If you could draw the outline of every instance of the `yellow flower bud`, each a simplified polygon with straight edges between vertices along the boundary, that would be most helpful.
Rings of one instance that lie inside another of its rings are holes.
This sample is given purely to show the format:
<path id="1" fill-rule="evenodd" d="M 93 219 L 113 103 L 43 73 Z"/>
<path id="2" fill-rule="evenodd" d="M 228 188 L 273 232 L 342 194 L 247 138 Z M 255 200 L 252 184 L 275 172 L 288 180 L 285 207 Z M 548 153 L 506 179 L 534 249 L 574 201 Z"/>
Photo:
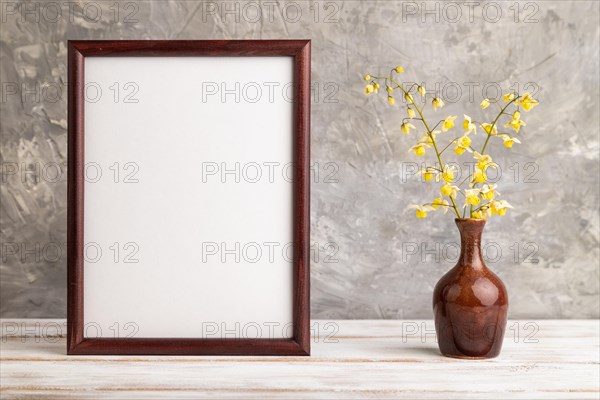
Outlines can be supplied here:
<path id="1" fill-rule="evenodd" d="M 404 71 L 403 67 L 399 66 L 398 65 L 395 69 L 396 72 L 399 73 L 403 73 Z"/>
<path id="2" fill-rule="evenodd" d="M 455 179 L 455 167 L 447 165 L 445 165 L 442 170 L 442 178 L 445 182 L 450 183 Z"/>
<path id="3" fill-rule="evenodd" d="M 461 146 L 456 146 L 453 150 L 456 154 L 461 155 L 466 151 L 466 148 Z"/>
<path id="4" fill-rule="evenodd" d="M 513 148 L 511 147 L 515 144 L 513 143 L 521 143 L 519 139 L 512 137 L 506 134 L 501 134 L 497 136 L 503 139 L 503 143 L 506 148 Z"/>
<path id="5" fill-rule="evenodd" d="M 388 93 L 392 93 L 394 89 L 392 87 L 388 86 L 387 85 L 386 90 Z"/>
<path id="6" fill-rule="evenodd" d="M 486 109 L 491 104 L 489 99 L 485 98 L 487 99 L 485 99 L 480 103 L 480 107 L 483 109 Z"/>
<path id="7" fill-rule="evenodd" d="M 416 156 L 421 156 L 425 155 L 425 151 L 427 147 L 431 147 L 428 143 L 420 141 L 409 149 L 409 152 L 413 152 Z"/>
<path id="8" fill-rule="evenodd" d="M 475 134 L 476 132 L 476 126 L 472 121 L 470 117 L 464 114 L 463 127 L 469 134 L 472 130 Z"/>
<path id="9" fill-rule="evenodd" d="M 513 208 L 508 202 L 504 200 L 498 201 L 493 200 L 490 205 L 491 213 L 491 214 L 496 215 L 502 216 L 505 215 L 508 208 Z"/>
<path id="10" fill-rule="evenodd" d="M 388 102 L 390 105 L 394 105 L 395 101 L 395 100 L 392 96 L 388 96 Z"/>
<path id="11" fill-rule="evenodd" d="M 369 84 L 365 86 L 365 94 L 367 94 L 367 95 L 373 92 L 374 90 L 374 86 L 370 84 Z"/>
<path id="12" fill-rule="evenodd" d="M 484 173 L 482 169 L 476 168 L 474 173 L 473 174 L 473 181 L 479 183 L 483 183 L 486 181 L 487 177 L 485 173 Z"/>
<path id="13" fill-rule="evenodd" d="M 440 197 L 441 198 L 435 198 L 432 203 L 431 207 L 435 210 L 436 210 L 443 206 L 443 213 L 446 214 L 450 205 L 450 203 L 446 200 Z"/>
<path id="14" fill-rule="evenodd" d="M 420 95 L 424 97 L 426 94 L 426 89 L 422 86 L 418 86 L 418 91 Z"/>
<path id="15" fill-rule="evenodd" d="M 454 127 L 454 120 L 458 117 L 454 116 L 447 116 L 444 121 L 442 125 L 442 131 L 444 131 L 444 132 Z"/>
<path id="16" fill-rule="evenodd" d="M 494 200 L 492 199 L 496 196 L 495 195 L 494 191 L 490 191 L 483 193 L 482 191 L 481 196 L 484 200 Z"/>
<path id="17" fill-rule="evenodd" d="M 521 114 L 518 110 L 513 113 L 512 118 L 509 122 L 504 125 L 506 127 L 510 127 L 514 129 L 517 134 L 519 131 L 521 126 L 526 126 L 526 123 L 520 119 Z"/>
<path id="18" fill-rule="evenodd" d="M 450 185 L 449 183 L 445 183 L 440 189 L 441 194 L 445 196 L 448 196 L 453 198 L 455 197 L 458 190 L 457 186 Z"/>
<path id="19" fill-rule="evenodd" d="M 426 218 L 428 211 L 432 211 L 436 210 L 432 206 L 428 205 L 412 205 L 408 207 L 411 208 L 416 209 L 415 214 L 417 218 Z"/>
<path id="20" fill-rule="evenodd" d="M 475 211 L 472 213 L 472 217 L 478 219 L 482 219 L 483 217 L 483 215 L 481 211 Z"/>
<path id="21" fill-rule="evenodd" d="M 482 199 L 490 201 L 494 199 L 496 193 L 494 189 L 498 186 L 494 184 L 485 184 L 481 189 L 480 194 L 482 198 Z"/>
<path id="22" fill-rule="evenodd" d="M 485 132 L 492 136 L 497 135 L 497 126 L 495 123 L 492 127 L 492 124 L 487 123 L 483 123 L 482 126 Z"/>
<path id="23" fill-rule="evenodd" d="M 481 203 L 481 199 L 479 197 L 475 196 L 467 196 L 466 199 L 467 204 L 469 204 L 473 206 L 475 206 Z"/>
<path id="24" fill-rule="evenodd" d="M 438 107 L 442 108 L 445 104 L 442 99 L 435 97 L 432 101 L 432 105 L 434 109 L 434 111 L 437 110 Z"/>
<path id="25" fill-rule="evenodd" d="M 525 111 L 528 111 L 539 104 L 535 99 L 533 99 L 529 93 L 525 93 L 522 98 L 514 102 L 518 105 L 522 106 Z"/>
<path id="26" fill-rule="evenodd" d="M 407 92 L 404 97 L 407 102 L 411 103 L 413 102 L 413 98 L 411 94 Z"/>
<path id="27" fill-rule="evenodd" d="M 406 122 L 405 122 L 401 124 L 401 130 L 404 134 L 408 134 L 410 133 L 410 129 L 416 129 L 416 127 L 410 123 Z"/>
<path id="28" fill-rule="evenodd" d="M 469 190 L 465 190 L 466 203 L 470 205 L 478 205 L 481 201 L 479 197 L 478 198 L 479 190 L 480 189 L 473 189 Z"/>
<path id="29" fill-rule="evenodd" d="M 380 84 L 376 82 L 374 85 L 375 90 L 379 89 L 380 88 Z"/>
<path id="30" fill-rule="evenodd" d="M 515 94 L 513 93 L 508 93 L 504 95 L 503 94 L 502 98 L 505 102 L 509 102 L 513 100 L 515 98 Z"/>
<path id="31" fill-rule="evenodd" d="M 371 76 L 367 74 L 367 75 L 364 76 L 364 80 L 366 81 L 370 81 L 371 80 Z"/>
<path id="32" fill-rule="evenodd" d="M 444 185 L 440 190 L 441 193 L 445 196 L 449 196 L 452 192 L 450 185 Z"/>
<path id="33" fill-rule="evenodd" d="M 458 143 L 463 147 L 465 148 L 470 146 L 471 142 L 471 139 L 467 136 L 465 135 L 460 138 Z"/>
<path id="34" fill-rule="evenodd" d="M 409 118 L 415 118 L 416 114 L 414 110 L 412 108 L 408 107 L 407 110 L 407 114 Z"/>
<path id="35" fill-rule="evenodd" d="M 491 156 L 486 154 L 487 155 L 483 155 L 477 152 L 474 153 L 474 158 L 478 161 L 477 168 L 482 170 L 485 171 L 489 166 L 493 166 L 496 167 L 496 165 L 493 161 Z"/>

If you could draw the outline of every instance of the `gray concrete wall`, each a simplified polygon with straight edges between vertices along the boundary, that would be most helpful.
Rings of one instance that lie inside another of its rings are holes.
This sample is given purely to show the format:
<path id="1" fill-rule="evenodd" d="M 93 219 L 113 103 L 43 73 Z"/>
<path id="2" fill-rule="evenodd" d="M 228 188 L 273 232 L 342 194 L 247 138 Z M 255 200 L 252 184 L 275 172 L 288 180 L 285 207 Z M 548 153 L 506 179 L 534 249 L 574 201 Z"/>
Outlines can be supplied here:
<path id="1" fill-rule="evenodd" d="M 311 207 L 312 239 L 321 249 L 312 262 L 312 318 L 430 318 L 432 288 L 455 258 L 457 232 L 451 217 L 439 215 L 418 222 L 405 206 L 431 198 L 435 188 L 410 175 L 417 159 L 406 152 L 412 141 L 399 133 L 403 105 L 388 106 L 384 97 L 364 97 L 362 75 L 383 73 L 391 66 L 404 65 L 407 80 L 425 82 L 428 90 L 446 97 L 448 105 L 440 114 L 484 116 L 478 105 L 484 95 L 495 99 L 497 87 L 532 91 L 542 104 L 522 118 L 528 123 L 519 135 L 523 143 L 508 151 L 496 142 L 492 151 L 502 170 L 499 191 L 517 208 L 506 217 L 489 220 L 485 235 L 489 265 L 503 278 L 510 293 L 510 318 L 598 318 L 599 314 L 599 5 L 598 1 L 544 1 L 459 3 L 382 1 L 205 2 L 187 1 L 121 1 L 116 8 L 113 1 L 85 1 L 71 9 L 61 2 L 2 2 L 1 69 L 2 92 L 1 141 L 3 176 L 1 195 L 1 316 L 6 317 L 64 317 L 66 313 L 66 254 L 62 245 L 66 240 L 66 169 L 57 178 L 55 166 L 66 164 L 67 147 L 66 128 L 66 40 L 71 39 L 254 39 L 312 38 L 312 77 L 315 89 L 312 112 L 312 159 L 319 173 L 312 186 Z"/>

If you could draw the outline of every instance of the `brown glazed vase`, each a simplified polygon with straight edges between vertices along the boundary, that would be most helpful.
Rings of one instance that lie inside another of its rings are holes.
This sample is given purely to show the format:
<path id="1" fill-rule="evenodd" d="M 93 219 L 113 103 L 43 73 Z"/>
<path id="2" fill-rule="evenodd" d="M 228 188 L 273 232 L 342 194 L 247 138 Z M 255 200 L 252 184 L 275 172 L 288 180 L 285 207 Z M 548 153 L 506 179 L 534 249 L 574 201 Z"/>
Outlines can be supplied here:
<path id="1" fill-rule="evenodd" d="M 442 354 L 449 357 L 476 359 L 492 358 L 499 355 L 501 348 L 507 320 L 508 300 L 506 288 L 500 278 L 487 267 L 482 256 L 481 247 L 481 237 L 486 221 L 482 219 L 455 219 L 461 238 L 461 252 L 457 264 L 438 281 L 433 294 L 433 307 L 438 344 Z"/>

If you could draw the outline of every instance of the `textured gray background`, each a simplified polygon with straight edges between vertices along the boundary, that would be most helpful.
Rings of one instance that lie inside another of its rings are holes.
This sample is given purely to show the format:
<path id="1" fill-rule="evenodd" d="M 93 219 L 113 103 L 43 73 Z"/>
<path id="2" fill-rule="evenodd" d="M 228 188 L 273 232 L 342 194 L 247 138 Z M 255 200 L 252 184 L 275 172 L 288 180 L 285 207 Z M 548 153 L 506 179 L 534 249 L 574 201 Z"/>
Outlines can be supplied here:
<path id="1" fill-rule="evenodd" d="M 33 14 L 22 16 L 11 12 L 22 3 L 3 3 L 1 33 L 2 114 L 1 119 L 3 177 L 1 195 L 1 316 L 6 317 L 64 317 L 66 313 L 66 254 L 56 257 L 56 243 L 66 243 L 66 173 L 56 183 L 42 167 L 66 163 L 66 39 L 237 39 L 312 38 L 312 78 L 315 83 L 312 118 L 312 159 L 320 173 L 312 187 L 312 239 L 321 249 L 312 264 L 312 317 L 317 318 L 431 318 L 431 289 L 452 263 L 457 233 L 450 215 L 417 221 L 405 206 L 430 198 L 435 189 L 408 176 L 415 158 L 406 152 L 411 140 L 399 134 L 401 106 L 389 107 L 383 96 L 365 98 L 361 78 L 364 72 L 379 73 L 396 64 L 405 65 L 407 79 L 425 81 L 428 89 L 455 99 L 440 114 L 462 115 L 464 109 L 476 118 L 483 118 L 478 106 L 485 84 L 493 98 L 495 86 L 534 90 L 542 105 L 522 117 L 528 124 L 520 136 L 524 143 L 507 152 L 497 142 L 492 149 L 503 169 L 500 191 L 517 208 L 506 217 L 489 221 L 484 237 L 491 244 L 490 265 L 506 283 L 510 294 L 512 318 L 595 318 L 599 317 L 599 2 L 586 1 L 484 2 L 471 9 L 459 3 L 461 15 L 457 18 L 456 7 L 433 2 L 425 4 L 434 14 L 423 13 L 422 2 L 376 1 L 314 2 L 265 2 L 260 5 L 264 17 L 255 21 L 256 3 L 176 1 L 121 2 L 116 16 L 114 1 L 80 2 L 71 15 L 63 4 L 61 17 L 45 3 L 27 3 Z M 497 4 L 501 4 L 502 16 L 495 22 Z M 102 11 L 101 19 L 94 21 L 97 7 Z M 136 24 L 124 19 L 132 11 Z M 19 173 L 38 166 L 38 173 Z M 414 255 L 413 246 L 427 246 Z M 82 16 L 82 5 L 88 14 L 88 20 Z M 63 90 L 56 101 L 57 86 Z"/>

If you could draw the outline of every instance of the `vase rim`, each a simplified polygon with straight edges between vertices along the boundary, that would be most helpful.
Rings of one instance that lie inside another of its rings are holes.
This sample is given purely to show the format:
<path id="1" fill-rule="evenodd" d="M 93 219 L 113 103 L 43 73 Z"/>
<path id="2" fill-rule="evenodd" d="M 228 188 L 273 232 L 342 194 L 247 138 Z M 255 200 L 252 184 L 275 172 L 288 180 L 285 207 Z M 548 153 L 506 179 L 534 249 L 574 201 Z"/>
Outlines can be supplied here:
<path id="1" fill-rule="evenodd" d="M 455 221 L 487 221 L 487 219 L 483 218 L 455 218 Z"/>

